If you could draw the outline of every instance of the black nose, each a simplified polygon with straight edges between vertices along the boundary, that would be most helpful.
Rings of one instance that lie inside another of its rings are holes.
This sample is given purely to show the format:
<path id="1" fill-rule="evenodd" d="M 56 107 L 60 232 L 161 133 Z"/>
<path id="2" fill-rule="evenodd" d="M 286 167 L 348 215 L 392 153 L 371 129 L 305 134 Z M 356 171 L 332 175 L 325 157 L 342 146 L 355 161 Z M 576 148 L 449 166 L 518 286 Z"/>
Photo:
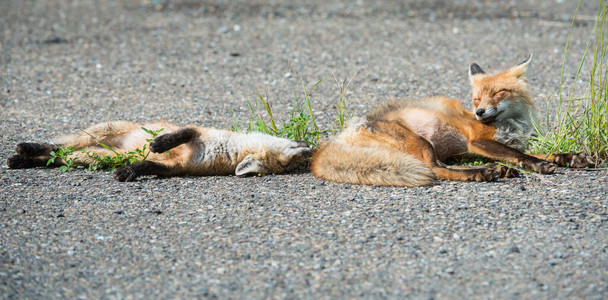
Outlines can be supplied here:
<path id="1" fill-rule="evenodd" d="M 303 156 L 301 157 L 307 158 L 312 156 L 312 150 L 308 148 L 306 149 L 304 149 L 300 154 Z"/>
<path id="2" fill-rule="evenodd" d="M 476 111 L 476 115 L 480 117 L 485 113 L 485 109 L 477 109 Z"/>
<path id="3" fill-rule="evenodd" d="M 297 147 L 309 147 L 309 146 L 306 142 L 302 141 L 297 141 Z"/>

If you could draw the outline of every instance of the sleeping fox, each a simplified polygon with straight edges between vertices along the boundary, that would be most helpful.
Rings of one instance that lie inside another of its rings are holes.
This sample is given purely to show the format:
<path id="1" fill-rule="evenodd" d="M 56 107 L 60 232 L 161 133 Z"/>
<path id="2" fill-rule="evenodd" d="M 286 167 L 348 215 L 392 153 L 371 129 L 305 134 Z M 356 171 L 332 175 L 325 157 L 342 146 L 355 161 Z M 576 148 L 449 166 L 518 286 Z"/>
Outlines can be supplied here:
<path id="1" fill-rule="evenodd" d="M 95 125 L 86 129 L 82 133 L 61 137 L 55 144 L 39 143 L 20 143 L 16 149 L 17 154 L 8 159 L 7 164 L 9 168 L 30 168 L 47 165 L 47 161 L 51 158 L 50 151 L 56 151 L 60 147 L 76 149 L 67 159 L 75 159 L 76 164 L 87 166 L 92 163 L 92 158 L 78 149 L 87 149 L 101 155 L 116 155 L 112 151 L 102 147 L 101 143 L 111 147 L 118 153 L 130 152 L 147 144 L 150 136 L 142 127 L 154 132 L 162 129 L 165 134 L 157 136 L 149 145 L 151 152 L 147 159 L 115 169 L 114 178 L 119 181 L 134 181 L 138 176 L 151 175 L 168 176 L 191 175 L 228 175 L 273 174 L 285 172 L 301 161 L 310 156 L 311 150 L 305 142 L 288 140 L 260 133 L 237 133 L 224 130 L 191 126 L 182 127 L 166 122 L 160 122 L 149 124 L 140 124 L 123 121 L 115 121 Z M 50 166 L 66 165 L 65 161 L 57 159 Z"/>
<path id="2" fill-rule="evenodd" d="M 517 175 L 517 171 L 501 165 L 494 165 L 478 167 L 457 167 L 444 164 L 447 159 L 465 155 L 469 153 L 508 163 L 543 174 L 550 174 L 559 166 L 585 167 L 591 165 L 591 159 L 582 154 L 533 155 L 524 153 L 532 133 L 531 112 L 535 109 L 527 89 L 526 71 L 531 60 L 529 55 L 524 61 L 501 73 L 487 74 L 476 64 L 470 65 L 469 74 L 472 86 L 473 112 L 466 111 L 458 100 L 441 97 L 433 97 L 420 101 L 389 102 L 373 111 L 365 118 L 354 118 L 343 132 L 323 144 L 312 154 L 312 172 L 316 177 L 337 182 L 402 186 L 420 186 L 430 184 L 434 179 L 469 181 L 494 181 L 501 177 L 512 177 Z"/>

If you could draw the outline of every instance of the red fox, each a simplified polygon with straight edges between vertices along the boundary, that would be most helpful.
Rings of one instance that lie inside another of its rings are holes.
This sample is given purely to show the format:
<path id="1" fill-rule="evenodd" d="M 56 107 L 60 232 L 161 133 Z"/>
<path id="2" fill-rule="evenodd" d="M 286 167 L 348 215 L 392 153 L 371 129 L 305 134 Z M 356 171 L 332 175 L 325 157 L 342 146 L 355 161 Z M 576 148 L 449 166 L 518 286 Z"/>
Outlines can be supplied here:
<path id="1" fill-rule="evenodd" d="M 559 166 L 585 167 L 591 164 L 591 159 L 583 154 L 532 155 L 523 153 L 532 134 L 531 112 L 535 109 L 527 89 L 526 71 L 531 59 L 531 54 L 521 63 L 501 73 L 487 74 L 476 64 L 470 64 L 469 75 L 472 86 L 473 112 L 466 111 L 458 100 L 441 97 L 433 97 L 420 101 L 410 101 L 390 102 L 377 108 L 364 118 L 354 118 L 342 133 L 324 143 L 312 153 L 312 174 L 325 180 L 357 184 L 370 184 L 400 186 L 421 186 L 430 184 L 433 180 L 494 181 L 502 177 L 518 176 L 516 170 L 500 165 L 473 167 L 457 167 L 444 164 L 447 159 L 470 153 L 492 159 L 502 161 L 543 174 L 550 174 Z"/>
<path id="2" fill-rule="evenodd" d="M 151 175 L 168 176 L 191 175 L 243 175 L 281 173 L 288 170 L 311 155 L 311 151 L 307 143 L 280 138 L 260 133 L 237 133 L 224 130 L 191 126 L 182 127 L 166 122 L 160 122 L 144 125 L 123 121 L 115 121 L 95 125 L 86 129 L 82 133 L 59 138 L 56 144 L 36 143 L 20 143 L 16 149 L 17 154 L 7 160 L 8 168 L 30 168 L 47 165 L 47 161 L 51 158 L 50 151 L 56 151 L 60 147 L 77 149 L 67 159 L 74 159 L 77 164 L 86 166 L 92 163 L 92 158 L 78 150 L 86 148 L 101 155 L 116 155 L 111 151 L 103 147 L 101 143 L 111 147 L 118 153 L 133 151 L 138 148 L 142 149 L 150 137 L 141 127 L 154 131 L 162 129 L 167 133 L 157 136 L 149 145 L 151 153 L 146 160 L 115 169 L 114 178 L 119 181 L 134 181 L 138 176 Z M 58 159 L 51 166 L 66 165 L 65 161 Z"/>

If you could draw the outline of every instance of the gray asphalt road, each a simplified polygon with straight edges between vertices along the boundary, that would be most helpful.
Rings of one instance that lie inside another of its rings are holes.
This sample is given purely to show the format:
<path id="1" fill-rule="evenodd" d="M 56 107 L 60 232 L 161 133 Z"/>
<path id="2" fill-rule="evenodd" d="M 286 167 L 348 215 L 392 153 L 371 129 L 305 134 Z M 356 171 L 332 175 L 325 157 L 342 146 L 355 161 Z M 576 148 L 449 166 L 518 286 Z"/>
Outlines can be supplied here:
<path id="1" fill-rule="evenodd" d="M 572 1 L 385 1 L 357 1 L 349 5 L 324 1 L 91 1 L 58 1 L 7 0 L 0 10 L 0 90 L 2 142 L 0 152 L 0 298 L 332 298 L 577 298 L 600 299 L 608 295 L 607 187 L 608 171 L 561 170 L 549 177 L 531 174 L 495 183 L 443 182 L 424 188 L 391 188 L 323 182 L 306 173 L 259 177 L 147 178 L 131 183 L 115 183 L 110 173 L 79 171 L 64 173 L 52 169 L 8 170 L 4 162 L 19 141 L 46 140 L 101 121 L 120 119 L 138 121 L 164 120 L 225 128 L 248 117 L 247 101 L 261 92 L 269 98 L 277 115 L 284 121 L 303 82 L 307 86 L 327 77 L 311 94 L 317 120 L 325 129 L 333 123 L 333 109 L 339 90 L 332 77 L 353 79 L 347 93 L 350 108 L 359 115 L 388 99 L 442 94 L 469 101 L 467 66 L 473 61 L 489 69 L 505 68 L 534 52 L 529 78 L 538 108 L 555 107 L 554 93 L 559 83 L 562 52 L 576 3 Z M 593 25 L 594 1 L 584 1 L 573 35 L 566 72 L 566 81 L 570 83 Z"/>

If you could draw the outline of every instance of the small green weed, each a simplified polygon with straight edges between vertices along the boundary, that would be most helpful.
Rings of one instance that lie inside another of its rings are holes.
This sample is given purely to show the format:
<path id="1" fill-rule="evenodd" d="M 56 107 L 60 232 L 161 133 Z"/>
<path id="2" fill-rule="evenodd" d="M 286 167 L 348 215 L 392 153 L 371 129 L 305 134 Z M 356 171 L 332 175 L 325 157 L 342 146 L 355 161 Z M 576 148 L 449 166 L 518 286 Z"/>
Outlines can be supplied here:
<path id="1" fill-rule="evenodd" d="M 69 147 L 65 148 L 59 147 L 60 148 L 56 151 L 51 151 L 50 154 L 52 157 L 48 160 L 46 165 L 48 166 L 53 163 L 55 162 L 56 158 L 59 158 L 65 161 L 66 165 L 60 166 L 59 169 L 60 170 L 65 172 L 66 171 L 75 166 L 75 159 L 73 158 L 68 158 L 68 156 L 72 155 L 75 150 L 73 147 Z"/>
<path id="2" fill-rule="evenodd" d="M 334 73 L 334 79 L 339 87 L 340 91 L 338 98 L 337 104 L 335 107 L 336 112 L 335 119 L 335 124 L 333 129 L 333 133 L 336 134 L 343 130 L 346 126 L 346 121 L 352 117 L 352 112 L 347 109 L 346 102 L 346 92 L 356 74 L 355 72 L 349 81 L 346 77 L 341 83 L 337 78 Z"/>
<path id="3" fill-rule="evenodd" d="M 151 152 L 146 145 L 133 151 L 122 153 L 117 152 L 114 148 L 101 142 L 89 133 L 85 132 L 88 135 L 97 141 L 100 146 L 112 152 L 114 155 L 101 155 L 94 151 L 87 148 L 78 150 L 76 150 L 72 147 L 63 148 L 61 147 L 56 151 L 50 153 L 52 157 L 47 162 L 47 166 L 54 162 L 58 157 L 66 162 L 66 165 L 60 167 L 60 171 L 67 171 L 72 168 L 82 166 L 82 163 L 76 158 L 68 158 L 75 151 L 79 151 L 86 154 L 92 161 L 88 166 L 88 169 L 92 171 L 106 169 L 112 170 L 116 168 L 134 163 L 134 162 L 146 160 Z M 151 135 L 151 138 L 145 140 L 149 143 L 155 139 L 164 128 L 157 130 L 151 130 L 141 127 L 142 130 Z"/>
<path id="4" fill-rule="evenodd" d="M 480 156 L 472 155 L 464 155 L 457 158 L 452 158 L 446 161 L 447 165 L 464 166 L 481 166 L 489 164 L 495 162 L 493 161 Z"/>
<path id="5" fill-rule="evenodd" d="M 314 89 L 325 80 L 323 79 L 313 84 L 311 88 L 307 88 L 302 82 L 301 87 L 303 95 L 301 99 L 294 86 L 294 103 L 288 119 L 280 126 L 278 126 L 270 103 L 267 98 L 263 96 L 258 92 L 257 98 L 253 101 L 248 100 L 248 104 L 250 111 L 249 122 L 247 127 L 247 131 L 256 131 L 288 139 L 305 141 L 312 147 L 316 147 L 323 136 L 329 132 L 336 134 L 345 128 L 347 120 L 352 116 L 351 112 L 347 109 L 346 91 L 352 80 L 345 79 L 341 82 L 334 76 L 335 80 L 339 87 L 340 91 L 335 108 L 335 123 L 333 128 L 329 129 L 320 129 L 316 122 L 311 104 L 311 94 Z M 242 131 L 238 121 L 235 121 L 231 129 L 234 131 Z M 266 118 L 257 112 L 260 105 L 266 113 Z"/>
<path id="6" fill-rule="evenodd" d="M 607 63 L 608 43 L 606 39 L 606 19 L 608 8 L 608 1 L 600 0 L 593 33 L 589 40 L 574 78 L 583 78 L 587 85 L 585 95 L 581 97 L 574 96 L 576 81 L 567 97 L 563 95 L 566 57 L 570 44 L 570 36 L 574 27 L 574 23 L 581 1 L 579 0 L 575 15 L 572 22 L 565 48 L 563 57 L 557 105 L 557 126 L 550 126 L 549 109 L 544 124 L 537 122 L 533 123 L 538 134 L 531 142 L 532 152 L 547 154 L 561 152 L 583 152 L 594 157 L 597 165 L 608 167 L 608 68 Z M 588 58 L 590 47 L 592 51 L 590 63 L 591 67 L 587 79 L 581 73 L 583 66 Z M 566 103 L 566 110 L 562 109 L 562 103 Z"/>
<path id="7" fill-rule="evenodd" d="M 320 130 L 316 122 L 310 102 L 310 93 L 324 80 L 319 80 L 309 90 L 302 82 L 303 100 L 300 99 L 294 86 L 294 93 L 295 97 L 293 107 L 288 119 L 283 125 L 278 126 L 273 112 L 271 104 L 268 99 L 258 92 L 257 98 L 253 101 L 248 100 L 248 105 L 250 110 L 250 114 L 247 131 L 255 131 L 264 133 L 275 136 L 296 140 L 304 141 L 313 147 L 317 145 L 318 141 L 325 131 Z M 261 113 L 256 112 L 261 104 L 268 118 L 264 118 Z M 232 127 L 232 131 L 241 131 L 238 121 Z"/>

